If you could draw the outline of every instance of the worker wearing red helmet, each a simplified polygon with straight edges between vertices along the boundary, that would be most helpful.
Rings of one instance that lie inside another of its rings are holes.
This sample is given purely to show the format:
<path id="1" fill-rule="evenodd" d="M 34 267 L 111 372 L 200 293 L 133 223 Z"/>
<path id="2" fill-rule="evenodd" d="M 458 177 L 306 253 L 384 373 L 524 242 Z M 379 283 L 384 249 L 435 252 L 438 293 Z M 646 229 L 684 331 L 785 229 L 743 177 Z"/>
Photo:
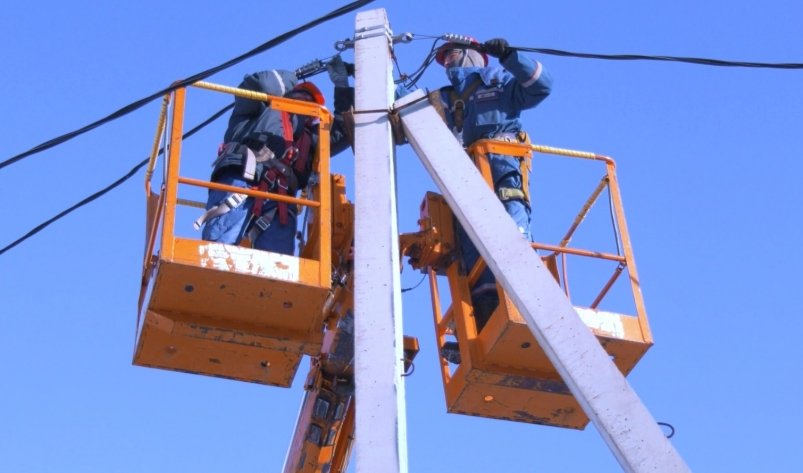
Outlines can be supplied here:
<path id="1" fill-rule="evenodd" d="M 289 98 L 314 102 L 321 106 L 325 106 L 325 99 L 319 88 L 311 82 L 306 82 L 306 81 L 297 84 L 286 96 Z"/>
<path id="2" fill-rule="evenodd" d="M 312 157 L 318 137 L 318 122 L 310 117 L 292 115 L 270 108 L 266 103 L 237 96 L 218 156 L 213 165 L 212 181 L 244 188 L 257 188 L 264 191 L 294 196 L 308 184 L 312 171 Z M 297 227 L 296 206 L 218 190 L 210 190 L 204 215 L 195 222 L 198 229 L 203 224 L 202 239 L 222 243 L 237 244 L 247 235 L 255 248 L 290 255 L 295 254 L 295 238 Z M 239 88 L 325 105 L 325 99 L 319 88 L 310 82 L 298 83 L 295 72 L 280 70 L 269 70 L 247 75 Z M 346 67 L 340 56 L 336 56 L 327 67 L 330 79 L 335 85 L 335 119 L 330 132 L 330 154 L 334 155 L 350 147 L 340 114 L 353 106 L 354 93 L 348 82 Z"/>
<path id="3" fill-rule="evenodd" d="M 485 67 L 488 63 L 488 55 L 481 49 L 482 45 L 474 38 L 466 36 L 465 41 L 460 43 L 452 42 L 447 42 L 440 46 L 436 54 L 436 62 L 447 69 L 451 67 Z"/>
<path id="4" fill-rule="evenodd" d="M 500 139 L 508 141 L 522 141 L 526 136 L 520 118 L 521 112 L 536 106 L 550 94 L 552 80 L 540 63 L 511 48 L 505 39 L 499 38 L 481 44 L 472 37 L 454 37 L 455 39 L 442 45 L 436 52 L 435 60 L 445 68 L 450 85 L 441 89 L 440 94 L 447 124 L 466 148 L 479 139 Z M 495 191 L 526 239 L 531 240 L 529 191 L 523 188 L 523 178 L 519 160 L 515 157 L 491 154 L 489 160 Z M 479 330 L 483 327 L 499 302 L 494 276 L 487 268 L 471 291 L 475 319 Z M 479 253 L 463 229 L 458 228 L 464 268 L 470 269 L 478 259 Z M 488 65 L 488 55 L 497 58 L 500 65 Z"/>

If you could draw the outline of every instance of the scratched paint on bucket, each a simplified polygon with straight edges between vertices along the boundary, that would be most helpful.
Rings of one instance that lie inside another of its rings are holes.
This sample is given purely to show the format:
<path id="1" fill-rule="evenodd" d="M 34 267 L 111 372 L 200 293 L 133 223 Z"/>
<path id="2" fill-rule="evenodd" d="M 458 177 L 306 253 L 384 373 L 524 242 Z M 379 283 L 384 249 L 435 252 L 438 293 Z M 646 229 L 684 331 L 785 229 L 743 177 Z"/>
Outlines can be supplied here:
<path id="1" fill-rule="evenodd" d="M 620 315 L 615 313 L 580 307 L 575 307 L 575 309 L 585 324 L 591 328 L 604 332 L 618 338 L 625 338 L 625 330 Z"/>
<path id="2" fill-rule="evenodd" d="M 292 282 L 299 282 L 300 261 L 297 257 L 218 243 L 199 244 L 200 263 L 204 267 L 247 274 Z"/>

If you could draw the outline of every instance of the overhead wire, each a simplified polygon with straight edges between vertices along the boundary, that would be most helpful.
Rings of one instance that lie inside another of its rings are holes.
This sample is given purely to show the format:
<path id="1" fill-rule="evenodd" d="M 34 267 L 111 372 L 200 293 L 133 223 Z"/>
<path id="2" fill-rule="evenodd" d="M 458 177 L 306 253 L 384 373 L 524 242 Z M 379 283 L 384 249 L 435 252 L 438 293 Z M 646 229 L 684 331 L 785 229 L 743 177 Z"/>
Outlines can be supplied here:
<path id="1" fill-rule="evenodd" d="M 241 62 L 255 55 L 270 49 L 290 39 L 295 36 L 320 24 L 343 15 L 374 1 L 375 0 L 357 0 L 272 39 L 243 54 L 221 64 L 178 81 L 163 89 L 123 107 L 105 117 L 76 130 L 64 134 L 40 144 L 24 152 L 14 156 L 0 163 L 0 169 L 33 155 L 63 143 L 134 111 L 161 97 L 174 91 L 179 88 L 185 87 Z"/>
<path id="2" fill-rule="evenodd" d="M 613 60 L 627 61 L 640 60 L 665 61 L 688 63 L 711 66 L 736 67 L 761 68 L 788 69 L 803 69 L 803 63 L 776 63 L 733 61 L 705 58 L 673 56 L 666 56 L 627 54 L 605 54 L 572 52 L 555 49 L 522 47 L 516 46 L 510 46 L 509 48 L 515 50 L 558 56 L 583 58 L 590 59 Z"/>
<path id="3" fill-rule="evenodd" d="M 623 61 L 644 60 L 677 62 L 711 66 L 730 67 L 765 68 L 782 69 L 803 69 L 803 63 L 779 63 L 735 61 L 706 58 L 676 56 L 654 55 L 585 53 L 546 48 L 538 48 L 519 46 L 509 46 L 509 49 L 557 56 L 607 60 L 618 60 Z M 413 40 L 428 39 L 434 39 L 432 48 L 421 66 L 411 74 L 401 74 L 396 83 L 402 83 L 409 88 L 414 86 L 435 58 L 437 41 L 445 41 L 445 35 L 440 36 L 426 35 L 414 35 Z"/>
<path id="4" fill-rule="evenodd" d="M 81 207 L 99 198 L 125 182 L 132 177 L 143 167 L 150 161 L 148 157 L 135 166 L 126 174 L 111 184 L 87 197 L 75 204 L 35 227 L 18 239 L 6 246 L 0 249 L 0 255 L 13 248 L 41 231 L 45 228 Z M 188 131 L 182 136 L 182 140 L 187 139 L 214 121 L 233 108 L 234 103 L 227 105 L 199 124 Z M 163 155 L 165 148 L 163 147 L 158 151 L 158 155 Z"/>
<path id="5" fill-rule="evenodd" d="M 306 30 L 324 22 L 342 15 L 373 1 L 374 0 L 360 0 L 351 3 L 332 12 L 264 43 L 248 52 L 217 66 L 189 77 L 151 95 L 127 105 L 105 117 L 81 128 L 47 141 L 0 163 L 0 169 L 33 155 L 51 148 L 134 111 L 156 99 L 177 89 L 199 81 L 279 44 Z M 672 61 L 717 66 L 792 69 L 802 69 L 803 64 L 795 63 L 764 63 L 733 61 L 686 57 L 630 55 L 617 55 L 578 53 L 551 49 L 516 47 L 510 49 L 561 56 L 613 60 L 645 60 Z M 15 247 L 53 223 L 81 207 L 101 197 L 128 180 L 150 161 L 146 158 L 113 183 L 89 196 L 35 227 L 24 235 L 0 250 L 0 255 Z M 431 49 L 421 66 L 409 76 L 402 74 L 397 82 L 410 87 L 414 86 L 435 58 L 436 45 L 438 40 L 436 36 Z M 218 111 L 183 135 L 182 140 L 189 138 L 233 108 L 233 104 L 229 104 Z M 668 427 L 670 431 L 666 438 L 672 438 L 676 430 L 670 423 L 658 422 L 659 426 Z M 414 286 L 401 290 L 406 292 L 417 288 L 426 277 L 422 277 Z M 412 375 L 416 367 L 411 361 L 409 370 L 401 376 Z M 163 146 L 157 154 L 161 155 L 165 152 Z M 394 55 L 394 62 L 398 65 Z"/>
<path id="6" fill-rule="evenodd" d="M 304 31 L 361 7 L 374 0 L 358 0 L 274 38 L 251 50 L 224 63 L 179 81 L 166 88 L 128 105 L 97 121 L 78 129 L 47 141 L 0 163 L 0 169 L 27 157 L 58 145 L 136 110 L 156 99 L 175 90 L 192 84 L 278 45 Z M 554 49 L 511 46 L 509 49 L 558 56 L 610 60 L 646 60 L 679 62 L 713 66 L 789 69 L 803 69 L 803 63 L 775 63 L 732 61 L 691 57 L 617 54 L 580 53 Z M 135 174 L 148 160 L 135 166 L 124 176 L 102 190 L 95 193 L 36 227 L 9 245 L 0 250 L 0 255 L 76 209 L 98 198 L 124 182 Z M 442 40 L 444 36 L 422 35 L 414 35 L 413 40 L 434 39 L 432 46 L 422 64 L 412 74 L 401 74 L 395 82 L 410 88 L 414 87 L 427 69 L 435 59 L 438 41 Z M 232 106 L 228 106 L 216 114 L 216 118 Z M 398 69 L 398 63 L 394 55 L 394 61 Z"/>
<path id="7" fill-rule="evenodd" d="M 241 55 L 222 64 L 179 81 L 166 88 L 130 104 L 95 122 L 47 141 L 0 163 L 0 169 L 27 157 L 58 145 L 138 109 L 156 99 L 178 88 L 186 86 L 203 79 L 277 45 L 321 23 L 342 15 L 373 1 L 374 0 L 358 0 L 333 11 L 328 14 L 281 35 Z M 713 66 L 788 69 L 803 69 L 803 63 L 775 63 L 721 60 L 708 58 L 654 55 L 584 53 L 548 48 L 537 48 L 518 46 L 509 46 L 513 50 L 524 51 L 557 56 L 609 60 L 646 60 L 679 62 Z M 419 35 L 422 39 L 435 38 L 432 49 L 424 62 L 417 71 L 409 75 L 410 79 L 406 82 L 403 75 L 397 82 L 413 87 L 434 58 L 435 45 L 441 36 Z"/>

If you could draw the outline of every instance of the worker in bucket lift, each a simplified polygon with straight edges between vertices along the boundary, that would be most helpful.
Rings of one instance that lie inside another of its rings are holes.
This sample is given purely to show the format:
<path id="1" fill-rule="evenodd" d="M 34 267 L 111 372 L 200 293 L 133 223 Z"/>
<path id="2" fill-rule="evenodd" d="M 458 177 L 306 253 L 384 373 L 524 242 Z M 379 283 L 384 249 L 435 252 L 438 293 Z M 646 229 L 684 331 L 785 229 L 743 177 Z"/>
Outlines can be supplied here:
<path id="1" fill-rule="evenodd" d="M 312 171 L 313 155 L 318 137 L 318 122 L 311 117 L 293 115 L 270 108 L 266 103 L 237 96 L 217 159 L 213 163 L 212 181 L 244 188 L 252 188 L 293 197 L 308 184 Z M 237 245 L 247 235 L 254 248 L 289 255 L 295 254 L 295 237 L 297 229 L 297 205 L 257 199 L 240 194 L 210 189 L 205 214 L 194 223 L 197 229 L 203 224 L 202 236 L 204 240 Z M 309 101 L 324 105 L 326 100 L 320 90 L 311 82 L 298 82 L 294 72 L 283 70 L 268 70 L 247 75 L 238 88 L 262 92 L 271 95 Z M 353 107 L 355 91 L 349 84 L 346 66 L 338 54 L 327 66 L 329 77 L 335 87 L 335 118 L 330 133 L 330 154 L 334 155 L 350 147 L 341 113 Z"/>
<path id="2" fill-rule="evenodd" d="M 450 85 L 439 90 L 446 122 L 465 147 L 480 139 L 493 139 L 529 143 L 519 118 L 522 111 L 536 106 L 550 94 L 552 79 L 540 63 L 511 48 L 505 38 L 492 39 L 481 44 L 472 38 L 466 44 L 448 42 L 441 46 L 436 53 L 436 61 L 445 68 Z M 525 239 L 531 241 L 529 189 L 524 188 L 520 160 L 514 157 L 495 154 L 488 154 L 495 192 Z M 474 316 L 478 331 L 482 329 L 499 303 L 495 277 L 487 267 L 471 290 Z M 468 272 L 479 258 L 479 251 L 459 224 L 457 231 L 463 266 Z M 441 354 L 448 360 L 459 364 L 459 351 L 455 342 L 447 342 Z M 488 65 L 487 55 L 497 58 L 501 67 Z"/>

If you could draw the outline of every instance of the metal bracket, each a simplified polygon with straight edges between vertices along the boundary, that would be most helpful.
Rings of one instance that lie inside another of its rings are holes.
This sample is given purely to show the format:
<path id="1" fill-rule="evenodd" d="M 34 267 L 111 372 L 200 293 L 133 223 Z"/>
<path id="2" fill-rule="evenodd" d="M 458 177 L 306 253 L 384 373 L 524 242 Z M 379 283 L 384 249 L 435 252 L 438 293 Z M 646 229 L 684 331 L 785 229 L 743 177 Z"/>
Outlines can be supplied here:
<path id="1" fill-rule="evenodd" d="M 345 39 L 340 41 L 336 41 L 334 46 L 336 50 L 341 52 L 347 49 L 353 49 L 355 41 L 362 39 L 367 39 L 384 34 L 380 32 L 376 32 L 363 34 L 361 33 L 357 34 L 355 39 Z M 391 44 L 402 43 L 410 43 L 414 37 L 413 33 L 407 32 L 394 36 L 390 36 L 390 31 L 385 29 L 385 34 L 390 38 Z M 375 31 L 379 28 L 364 29 L 364 32 Z"/>

